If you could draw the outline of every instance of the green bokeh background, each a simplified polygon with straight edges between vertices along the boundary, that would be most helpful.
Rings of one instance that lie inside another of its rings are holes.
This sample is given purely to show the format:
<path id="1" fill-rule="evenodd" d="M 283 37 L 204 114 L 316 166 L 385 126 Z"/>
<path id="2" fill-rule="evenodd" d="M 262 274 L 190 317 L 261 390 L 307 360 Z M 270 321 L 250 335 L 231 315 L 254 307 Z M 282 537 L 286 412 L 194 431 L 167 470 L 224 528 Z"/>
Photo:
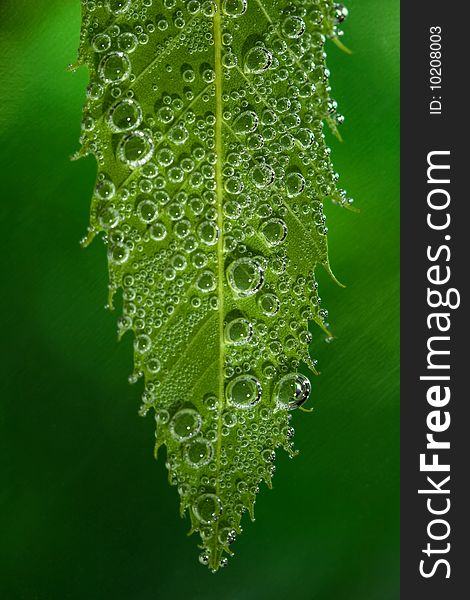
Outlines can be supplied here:
<path id="1" fill-rule="evenodd" d="M 132 366 L 132 340 L 116 341 L 116 315 L 104 311 L 107 289 L 105 249 L 99 241 L 83 252 L 77 243 L 85 232 L 96 167 L 92 158 L 73 164 L 68 157 L 77 149 L 81 108 L 87 77 L 85 70 L 69 75 L 64 68 L 75 59 L 79 33 L 79 0 L 0 0 L 0 53 L 1 261 L 2 284 L 0 451 L 0 598 L 7 600 L 203 600 L 397 600 L 399 596 L 399 354 L 399 0 L 350 0 L 345 42 L 354 52 L 350 57 L 328 44 L 333 93 L 346 117 L 342 144 L 331 139 L 332 155 L 341 180 L 362 211 L 356 214 L 328 205 L 331 265 L 346 289 L 337 288 L 326 276 L 320 276 L 321 292 L 337 340 L 327 345 L 316 332 L 313 348 L 323 375 L 313 381 L 313 414 L 295 414 L 296 444 L 302 453 L 293 462 L 280 453 L 272 492 L 263 488 L 256 506 L 256 523 L 245 522 L 245 532 L 234 545 L 236 555 L 227 568 L 213 576 L 197 563 L 196 537 L 187 538 L 188 522 L 179 519 L 177 492 L 167 484 L 164 462 L 153 460 L 153 421 L 137 417 L 141 387 L 126 383 Z"/>

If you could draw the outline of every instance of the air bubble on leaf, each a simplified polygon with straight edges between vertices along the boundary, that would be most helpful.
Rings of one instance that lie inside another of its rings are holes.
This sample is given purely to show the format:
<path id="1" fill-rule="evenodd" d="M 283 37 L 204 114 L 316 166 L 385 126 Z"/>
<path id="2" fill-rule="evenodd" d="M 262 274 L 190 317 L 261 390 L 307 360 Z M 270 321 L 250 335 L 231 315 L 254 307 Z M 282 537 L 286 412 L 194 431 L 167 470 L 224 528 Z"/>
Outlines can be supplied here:
<path id="1" fill-rule="evenodd" d="M 247 52 L 244 63 L 245 71 L 256 74 L 262 73 L 268 69 L 271 65 L 273 61 L 272 54 L 265 48 L 261 46 L 255 46 Z"/>
<path id="2" fill-rule="evenodd" d="M 169 429 L 171 434 L 174 439 L 180 442 L 189 440 L 197 436 L 201 428 L 202 422 L 201 415 L 196 410 L 188 408 L 181 409 L 175 413 L 170 423 Z"/>
<path id="3" fill-rule="evenodd" d="M 288 233 L 288 229 L 286 223 L 282 219 L 276 218 L 272 218 L 265 221 L 261 226 L 260 230 L 266 242 L 270 246 L 275 246 L 279 245 L 284 242 L 286 238 Z"/>
<path id="4" fill-rule="evenodd" d="M 280 302 L 278 297 L 274 294 L 270 293 L 267 293 L 260 296 L 258 300 L 258 304 L 261 311 L 265 316 L 271 317 L 277 314 L 280 308 Z"/>
<path id="5" fill-rule="evenodd" d="M 302 193 L 305 188 L 305 179 L 301 173 L 297 172 L 291 172 L 286 175 L 285 181 L 286 188 L 288 197 L 294 197 Z"/>
<path id="6" fill-rule="evenodd" d="M 118 15 L 122 14 L 128 11 L 131 4 L 131 0 L 106 0 L 106 6 L 113 14 Z"/>
<path id="7" fill-rule="evenodd" d="M 118 83 L 123 81 L 129 77 L 131 70 L 131 66 L 130 61 L 126 53 L 122 52 L 112 52 L 104 57 L 100 63 L 99 70 L 100 78 L 106 83 Z"/>
<path id="8" fill-rule="evenodd" d="M 302 405 L 308 400 L 311 389 L 311 384 L 308 378 L 299 373 L 289 373 L 280 379 L 274 387 L 273 398 L 278 408 L 292 410 Z"/>
<path id="9" fill-rule="evenodd" d="M 225 527 L 219 530 L 219 540 L 221 544 L 226 545 L 232 544 L 235 541 L 236 537 L 236 530 L 230 527 Z"/>
<path id="10" fill-rule="evenodd" d="M 227 279 L 230 286 L 237 296 L 242 297 L 247 297 L 253 295 L 263 286 L 264 280 L 264 271 L 261 265 L 257 260 L 250 258 L 240 258 L 233 262 L 227 269 Z"/>
<path id="11" fill-rule="evenodd" d="M 233 128 L 236 134 L 246 134 L 254 132 L 257 128 L 259 124 L 259 117 L 254 111 L 248 110 L 241 113 L 235 120 L 233 124 Z"/>
<path id="12" fill-rule="evenodd" d="M 192 507 L 193 512 L 197 519 L 203 524 L 209 525 L 215 522 L 219 517 L 222 511 L 222 503 L 219 497 L 212 493 L 206 493 L 199 496 Z"/>
<path id="13" fill-rule="evenodd" d="M 141 131 L 136 131 L 129 134 L 122 139 L 118 147 L 118 153 L 120 160 L 130 167 L 135 168 L 143 165 L 153 157 L 154 145 L 151 135 Z"/>
<path id="14" fill-rule="evenodd" d="M 248 3 L 247 0 L 224 0 L 222 5 L 222 9 L 225 14 L 230 17 L 235 18 L 241 17 L 246 11 Z"/>
<path id="15" fill-rule="evenodd" d="M 214 450 L 212 445 L 208 440 L 201 438 L 197 438 L 189 443 L 185 448 L 185 458 L 186 462 L 190 467 L 199 468 L 208 464 L 212 459 Z"/>
<path id="16" fill-rule="evenodd" d="M 304 20 L 300 17 L 291 15 L 285 19 L 282 25 L 282 30 L 285 36 L 289 38 L 294 39 L 299 38 L 304 33 L 305 29 L 305 24 Z"/>
<path id="17" fill-rule="evenodd" d="M 214 291 L 217 285 L 217 281 L 215 276 L 213 272 L 209 270 L 204 270 L 198 277 L 196 281 L 196 286 L 198 290 L 204 293 L 208 293 Z"/>
<path id="18" fill-rule="evenodd" d="M 246 318 L 238 317 L 228 322 L 225 327 L 225 339 L 227 343 L 238 346 L 249 343 L 253 335 L 253 326 Z"/>
<path id="19" fill-rule="evenodd" d="M 228 402 L 233 406 L 240 409 L 250 409 L 257 405 L 260 402 L 262 393 L 262 387 L 260 382 L 252 375 L 240 375 L 229 382 L 226 389 L 226 397 Z"/>
<path id="20" fill-rule="evenodd" d="M 124 132 L 132 130 L 138 127 L 142 121 L 142 109 L 139 103 L 133 99 L 127 98 L 116 103 L 110 108 L 108 116 L 108 123 L 111 129 L 115 132 Z"/>

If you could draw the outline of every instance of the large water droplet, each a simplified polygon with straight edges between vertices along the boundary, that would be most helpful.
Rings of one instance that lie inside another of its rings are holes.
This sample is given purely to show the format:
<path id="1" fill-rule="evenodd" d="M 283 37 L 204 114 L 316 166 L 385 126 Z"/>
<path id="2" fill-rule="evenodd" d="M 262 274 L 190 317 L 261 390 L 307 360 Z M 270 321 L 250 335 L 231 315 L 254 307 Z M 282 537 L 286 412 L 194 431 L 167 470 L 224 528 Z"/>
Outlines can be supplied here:
<path id="1" fill-rule="evenodd" d="M 286 175 L 285 181 L 286 189 L 289 197 L 294 197 L 300 194 L 304 190 L 305 186 L 305 179 L 301 173 L 297 172 L 291 172 Z"/>
<path id="2" fill-rule="evenodd" d="M 258 74 L 262 73 L 268 69 L 271 65 L 273 60 L 272 54 L 265 48 L 261 46 L 255 46 L 249 50 L 246 55 L 244 65 L 247 72 Z"/>
<path id="3" fill-rule="evenodd" d="M 227 323 L 225 330 L 225 338 L 228 343 L 238 346 L 248 343 L 251 339 L 253 335 L 253 326 L 246 318 L 236 318 Z"/>
<path id="4" fill-rule="evenodd" d="M 240 297 L 246 297 L 255 294 L 262 286 L 264 282 L 264 272 L 262 267 L 257 260 L 250 258 L 240 258 L 233 262 L 227 269 L 227 280 L 234 292 Z"/>
<path id="5" fill-rule="evenodd" d="M 213 272 L 209 270 L 204 270 L 199 276 L 196 281 L 196 286 L 198 290 L 204 293 L 208 293 L 215 290 L 217 282 L 215 276 Z"/>
<path id="6" fill-rule="evenodd" d="M 152 200 L 148 199 L 143 199 L 138 205 L 137 209 L 137 213 L 139 218 L 143 223 L 148 224 L 154 221 L 158 216 L 158 208 L 156 204 Z"/>
<path id="7" fill-rule="evenodd" d="M 208 464 L 212 458 L 213 454 L 213 446 L 207 439 L 199 438 L 190 442 L 185 449 L 185 459 L 188 465 L 195 468 L 199 468 Z"/>
<path id="8" fill-rule="evenodd" d="M 195 437 L 200 432 L 202 421 L 200 414 L 195 409 L 186 408 L 187 409 L 182 409 L 175 413 L 170 423 L 169 429 L 173 438 L 178 441 L 186 441 Z"/>
<path id="9" fill-rule="evenodd" d="M 136 131 L 129 134 L 122 139 L 118 148 L 118 153 L 119 157 L 124 163 L 133 168 L 141 166 L 150 160 L 152 157 L 154 149 L 154 145 L 152 137 L 147 133 L 140 131 Z"/>
<path id="10" fill-rule="evenodd" d="M 228 402 L 237 408 L 244 409 L 249 409 L 255 406 L 260 402 L 262 393 L 262 387 L 259 381 L 252 375 L 240 375 L 229 382 L 226 389 L 226 397 Z"/>
<path id="11" fill-rule="evenodd" d="M 116 103 L 109 109 L 108 122 L 111 129 L 116 132 L 120 132 L 129 131 L 138 127 L 142 121 L 142 110 L 140 105 L 134 99 L 125 99 Z"/>
<path id="12" fill-rule="evenodd" d="M 241 16 L 246 12 L 247 8 L 247 0 L 224 0 L 222 7 L 224 13 L 230 17 L 237 18 Z"/>
<path id="13" fill-rule="evenodd" d="M 222 504 L 220 498 L 214 494 L 210 493 L 206 493 L 198 497 L 192 508 L 197 519 L 202 523 L 208 525 L 217 520 L 222 511 Z"/>
<path id="14" fill-rule="evenodd" d="M 246 134 L 254 132 L 257 128 L 259 123 L 259 119 L 257 114 L 254 111 L 248 110 L 241 113 L 234 121 L 233 126 L 234 131 L 238 134 Z"/>
<path id="15" fill-rule="evenodd" d="M 266 316 L 270 317 L 276 315 L 280 308 L 280 302 L 277 296 L 271 293 L 267 293 L 262 295 L 261 295 L 258 301 L 258 304 L 262 313 Z"/>
<path id="16" fill-rule="evenodd" d="M 275 386 L 273 394 L 273 398 L 278 408 L 292 410 L 300 406 L 306 402 L 309 397 L 311 389 L 311 384 L 308 378 L 299 373 L 290 373 L 281 378 Z"/>
<path id="17" fill-rule="evenodd" d="M 277 218 L 271 218 L 264 222 L 261 226 L 261 232 L 266 242 L 270 246 L 276 246 L 282 243 L 286 239 L 288 231 L 286 223 L 282 220 Z"/>
<path id="18" fill-rule="evenodd" d="M 251 171 L 251 175 L 254 185 L 259 189 L 264 189 L 268 187 L 274 183 L 275 179 L 275 174 L 273 169 L 267 164 L 262 163 L 254 166 Z"/>
<path id="19" fill-rule="evenodd" d="M 118 15 L 126 12 L 129 8 L 131 4 L 131 0 L 106 0 L 106 5 L 109 10 L 114 14 Z"/>
<path id="20" fill-rule="evenodd" d="M 99 73 L 102 80 L 107 83 L 117 83 L 127 79 L 131 71 L 131 65 L 128 56 L 123 52 L 114 52 L 105 56 L 102 60 L 99 66 Z"/>
<path id="21" fill-rule="evenodd" d="M 212 221 L 206 220 L 199 224 L 197 228 L 197 234 L 201 242 L 206 245 L 211 246 L 216 244 L 219 237 L 219 229 L 217 225 Z"/>
<path id="22" fill-rule="evenodd" d="M 295 16 L 288 16 L 284 21 L 282 26 L 282 30 L 285 35 L 289 38 L 294 39 L 298 38 L 304 33 L 305 29 L 305 23 L 301 17 Z"/>

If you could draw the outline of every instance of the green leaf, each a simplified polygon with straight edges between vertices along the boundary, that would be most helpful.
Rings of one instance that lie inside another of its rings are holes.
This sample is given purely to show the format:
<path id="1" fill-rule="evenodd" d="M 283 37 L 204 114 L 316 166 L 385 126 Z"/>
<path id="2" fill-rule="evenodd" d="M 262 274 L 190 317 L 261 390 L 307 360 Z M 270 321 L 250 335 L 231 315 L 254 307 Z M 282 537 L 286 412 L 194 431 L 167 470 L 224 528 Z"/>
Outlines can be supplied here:
<path id="1" fill-rule="evenodd" d="M 85 246 L 100 231 L 108 248 L 110 307 L 116 290 L 122 290 L 123 313 L 119 320 L 119 334 L 134 332 L 135 368 L 131 380 L 146 379 L 141 414 L 155 409 L 157 447 L 166 446 L 170 483 L 178 487 L 182 513 L 189 512 L 193 531 L 201 534 L 201 562 L 214 570 L 224 565 L 246 509 L 252 517 L 260 482 L 271 486 L 276 448 L 282 447 L 293 456 L 291 412 L 309 398 L 311 382 L 297 370 L 303 362 L 315 373 L 315 363 L 309 355 L 309 321 L 314 321 L 328 334 L 325 311 L 321 309 L 313 270 L 320 264 L 329 270 L 323 201 L 327 198 L 344 206 L 350 202 L 338 187 L 322 131 L 325 120 L 334 129 L 342 121 L 331 98 L 324 52 L 325 38 L 338 38 L 337 24 L 347 15 L 345 9 L 327 0 L 289 2 L 260 0 L 104 0 L 83 0 L 81 41 L 78 64 L 87 64 L 90 74 L 79 155 L 94 154 L 99 168 L 91 210 L 91 223 Z"/>

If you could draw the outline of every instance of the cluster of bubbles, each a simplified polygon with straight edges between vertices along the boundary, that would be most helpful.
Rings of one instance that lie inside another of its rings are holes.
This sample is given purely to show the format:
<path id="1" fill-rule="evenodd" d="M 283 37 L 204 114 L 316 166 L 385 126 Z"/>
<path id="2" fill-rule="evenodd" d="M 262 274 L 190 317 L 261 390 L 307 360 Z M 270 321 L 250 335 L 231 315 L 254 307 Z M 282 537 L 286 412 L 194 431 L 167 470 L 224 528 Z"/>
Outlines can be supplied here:
<path id="1" fill-rule="evenodd" d="M 83 152 L 93 152 L 100 166 L 93 200 L 90 235 L 102 231 L 108 250 L 111 295 L 121 288 L 123 309 L 118 332 L 134 331 L 135 369 L 130 381 L 146 378 L 141 414 L 155 408 L 157 447 L 165 443 L 170 482 L 178 487 L 183 508 L 190 512 L 194 530 L 199 531 L 205 549 L 199 560 L 215 569 L 226 563 L 223 554 L 239 532 L 242 512 L 251 512 L 262 480 L 270 485 L 276 448 L 281 446 L 293 455 L 290 412 L 307 402 L 312 388 L 309 379 L 297 371 L 301 361 L 316 369 L 309 353 L 309 320 L 326 327 L 327 313 L 322 307 L 313 273 L 314 265 L 328 264 L 323 199 L 349 204 L 345 191 L 338 189 L 323 131 L 324 120 L 334 129 L 343 119 L 330 95 L 329 73 L 325 65 L 325 37 L 337 37 L 347 9 L 328 0 L 281 2 L 271 17 L 260 4 L 250 0 L 164 0 L 156 7 L 151 0 L 86 0 L 82 36 L 82 56 L 92 71 L 82 126 Z M 215 65 L 214 16 L 219 11 L 222 66 Z M 243 36 L 244 24 L 257 22 L 257 33 Z M 223 365 L 216 359 L 224 347 Z"/>

